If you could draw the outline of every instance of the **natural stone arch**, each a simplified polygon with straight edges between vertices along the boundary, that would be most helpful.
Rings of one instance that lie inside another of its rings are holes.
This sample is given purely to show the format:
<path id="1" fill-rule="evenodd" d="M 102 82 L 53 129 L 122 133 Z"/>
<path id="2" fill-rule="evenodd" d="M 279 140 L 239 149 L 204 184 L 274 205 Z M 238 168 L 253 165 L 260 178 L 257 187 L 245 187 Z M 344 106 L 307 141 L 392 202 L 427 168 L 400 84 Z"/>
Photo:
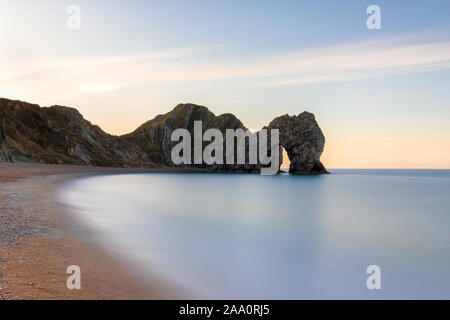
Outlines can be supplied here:
<path id="1" fill-rule="evenodd" d="M 327 173 L 326 169 L 320 161 L 320 157 L 324 149 L 325 138 L 320 128 L 317 123 L 313 114 L 305 111 L 297 116 L 284 115 L 276 118 L 269 124 L 268 129 L 279 129 L 279 134 L 280 144 L 286 151 L 289 157 L 290 162 L 289 173 L 296 174 Z"/>

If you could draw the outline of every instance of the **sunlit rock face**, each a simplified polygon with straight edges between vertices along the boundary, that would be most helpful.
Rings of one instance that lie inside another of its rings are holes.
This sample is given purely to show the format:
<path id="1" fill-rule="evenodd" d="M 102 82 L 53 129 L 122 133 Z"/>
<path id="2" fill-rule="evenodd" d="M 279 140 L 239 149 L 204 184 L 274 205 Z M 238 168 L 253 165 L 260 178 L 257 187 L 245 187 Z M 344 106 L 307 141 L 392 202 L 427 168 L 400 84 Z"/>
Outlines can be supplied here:
<path id="1" fill-rule="evenodd" d="M 289 173 L 294 174 L 314 174 L 327 173 L 326 169 L 320 161 L 320 157 L 324 149 L 325 138 L 315 119 L 314 114 L 305 111 L 297 116 L 284 115 L 276 118 L 269 124 L 268 129 L 279 129 L 279 134 L 280 144 L 285 148 L 290 160 L 290 164 Z"/>

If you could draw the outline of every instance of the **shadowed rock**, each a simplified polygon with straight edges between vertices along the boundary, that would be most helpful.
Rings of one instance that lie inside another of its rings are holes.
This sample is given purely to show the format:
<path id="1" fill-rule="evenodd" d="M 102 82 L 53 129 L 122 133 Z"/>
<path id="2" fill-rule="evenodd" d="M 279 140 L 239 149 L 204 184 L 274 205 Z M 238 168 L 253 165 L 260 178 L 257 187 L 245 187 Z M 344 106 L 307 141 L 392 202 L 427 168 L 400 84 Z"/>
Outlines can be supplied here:
<path id="1" fill-rule="evenodd" d="M 6 138 L 4 134 L 3 125 L 0 124 L 0 162 L 10 162 L 13 160 L 12 159 L 8 146 L 6 142 Z"/>
<path id="2" fill-rule="evenodd" d="M 280 136 L 280 145 L 284 147 L 289 157 L 290 163 L 289 173 L 294 174 L 302 174 L 327 173 L 326 169 L 320 161 L 320 157 L 324 149 L 325 138 L 320 128 L 317 123 L 313 114 L 305 111 L 297 116 L 284 115 L 276 118 L 269 124 L 268 129 L 278 129 Z"/>
<path id="3" fill-rule="evenodd" d="M 228 113 L 217 116 L 206 107 L 188 103 L 189 104 L 179 104 L 171 111 L 163 115 L 159 115 L 142 125 L 132 133 L 122 136 L 128 142 L 137 145 L 146 153 L 147 157 L 156 163 L 170 167 L 175 166 L 172 162 L 171 155 L 172 148 L 179 142 L 172 142 L 171 139 L 172 132 L 177 129 L 186 129 L 190 132 L 192 137 L 194 136 L 194 121 L 202 121 L 202 128 L 203 132 L 213 128 L 218 129 L 223 133 L 228 129 L 245 129 L 241 121 L 232 114 Z M 195 167 L 206 167 L 203 165 L 198 165 Z"/>
<path id="4" fill-rule="evenodd" d="M 99 127 L 86 120 L 76 109 L 62 106 L 43 107 L 25 102 L 0 98 L 0 161 L 7 162 L 16 162 L 27 161 L 60 164 L 73 164 L 103 166 L 149 166 L 153 164 L 141 149 L 134 145 L 130 145 L 127 141 L 119 137 L 107 134 Z"/>
<path id="5" fill-rule="evenodd" d="M 49 163 L 136 167 L 160 166 L 171 167 L 175 166 L 171 159 L 171 151 L 176 142 L 171 141 L 172 132 L 176 129 L 185 128 L 193 135 L 194 121 L 202 121 L 203 132 L 211 128 L 219 129 L 224 135 L 227 129 L 246 129 L 242 122 L 232 114 L 228 113 L 217 116 L 205 107 L 192 104 L 180 104 L 164 115 L 159 115 L 142 125 L 133 132 L 122 136 L 113 136 L 106 133 L 99 127 L 86 120 L 76 109 L 62 106 L 43 107 L 33 104 L 0 98 L 0 162 L 31 161 Z M 325 140 L 313 114 L 306 112 L 292 117 L 287 115 L 276 118 L 269 124 L 268 129 L 280 129 L 280 143 L 286 150 L 291 161 L 290 172 L 296 174 L 327 173 L 320 160 Z M 208 171 L 221 172 L 260 172 L 261 164 L 248 164 L 248 152 L 246 152 L 246 164 L 215 164 L 210 166 L 205 164 L 188 166 L 204 168 Z M 280 165 L 282 162 L 282 155 L 280 146 Z M 245 147 L 248 151 L 248 139 Z M 226 142 L 224 136 L 224 148 Z M 209 143 L 204 143 L 204 147 Z"/>

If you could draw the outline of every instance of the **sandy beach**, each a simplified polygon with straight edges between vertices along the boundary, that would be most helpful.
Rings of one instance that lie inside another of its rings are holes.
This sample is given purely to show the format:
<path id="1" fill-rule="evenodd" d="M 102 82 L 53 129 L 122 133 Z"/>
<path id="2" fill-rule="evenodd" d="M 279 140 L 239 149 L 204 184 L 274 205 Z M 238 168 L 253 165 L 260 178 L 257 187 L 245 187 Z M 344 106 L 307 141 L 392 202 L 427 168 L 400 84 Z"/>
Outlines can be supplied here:
<path id="1" fill-rule="evenodd" d="M 139 274 L 137 266 L 127 263 L 87 237 L 81 236 L 91 231 L 73 232 L 74 229 L 83 229 L 82 224 L 78 224 L 76 216 L 57 203 L 58 188 L 61 184 L 71 179 L 99 174 L 142 171 L 151 172 L 163 170 L 161 169 L 118 169 L 61 165 L 25 164 L 0 163 L 0 299 L 159 299 L 176 298 L 177 289 L 155 276 L 147 275 L 143 277 Z M 80 266 L 82 271 L 81 278 L 82 290 L 69 290 L 66 286 L 67 277 L 66 268 L 72 264 Z"/>

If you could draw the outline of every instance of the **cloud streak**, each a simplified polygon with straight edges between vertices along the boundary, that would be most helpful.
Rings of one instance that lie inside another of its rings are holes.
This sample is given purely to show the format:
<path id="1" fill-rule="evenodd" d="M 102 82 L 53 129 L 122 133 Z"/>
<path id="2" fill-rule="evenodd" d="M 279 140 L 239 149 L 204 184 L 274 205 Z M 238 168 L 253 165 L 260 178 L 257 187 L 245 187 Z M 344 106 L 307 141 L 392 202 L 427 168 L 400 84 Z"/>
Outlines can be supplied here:
<path id="1" fill-rule="evenodd" d="M 240 82 L 250 85 L 267 87 L 273 86 L 299 85 L 358 80 L 399 74 L 434 71 L 450 68 L 450 41 L 430 41 L 417 39 L 413 42 L 409 37 L 399 37 L 381 40 L 310 49 L 271 55 L 240 58 L 215 58 L 207 54 L 210 50 L 221 50 L 219 46 L 184 48 L 143 54 L 79 57 L 56 59 L 42 61 L 31 58 L 22 61 L 4 60 L 0 63 L 0 85 L 7 91 L 17 91 L 62 92 L 77 95 L 106 92 L 126 86 L 176 85 L 202 83 L 210 83 L 218 80 L 223 81 Z"/>

